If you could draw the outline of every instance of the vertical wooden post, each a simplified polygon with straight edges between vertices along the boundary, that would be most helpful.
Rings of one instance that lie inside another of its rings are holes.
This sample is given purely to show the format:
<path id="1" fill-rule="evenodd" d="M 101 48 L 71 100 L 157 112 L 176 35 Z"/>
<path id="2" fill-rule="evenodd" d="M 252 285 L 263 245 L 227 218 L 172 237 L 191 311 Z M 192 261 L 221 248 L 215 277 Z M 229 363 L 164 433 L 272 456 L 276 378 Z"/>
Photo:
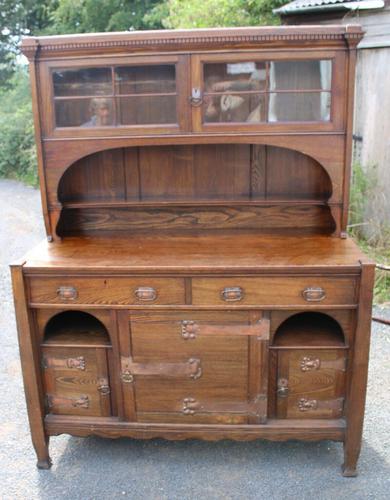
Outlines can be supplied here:
<path id="1" fill-rule="evenodd" d="M 32 327 L 31 314 L 28 309 L 28 304 L 23 277 L 22 264 L 18 263 L 11 266 L 11 270 L 19 345 L 27 409 L 31 432 L 32 440 L 38 459 L 37 463 L 37 467 L 41 469 L 49 469 L 51 466 L 51 461 L 48 450 L 49 438 L 45 431 L 44 424 L 44 415 L 45 415 L 43 398 L 41 388 L 41 379 L 40 375 L 38 354 L 34 340 L 34 334 Z"/>
<path id="2" fill-rule="evenodd" d="M 362 266 L 359 294 L 359 301 L 357 322 L 355 334 L 351 372 L 352 374 L 349 386 L 346 412 L 347 424 L 344 443 L 344 454 L 343 475 L 346 477 L 352 477 L 357 476 L 356 467 L 360 452 L 362 436 L 368 368 L 371 320 L 371 310 L 375 270 L 375 266 L 371 261 L 361 262 Z"/>

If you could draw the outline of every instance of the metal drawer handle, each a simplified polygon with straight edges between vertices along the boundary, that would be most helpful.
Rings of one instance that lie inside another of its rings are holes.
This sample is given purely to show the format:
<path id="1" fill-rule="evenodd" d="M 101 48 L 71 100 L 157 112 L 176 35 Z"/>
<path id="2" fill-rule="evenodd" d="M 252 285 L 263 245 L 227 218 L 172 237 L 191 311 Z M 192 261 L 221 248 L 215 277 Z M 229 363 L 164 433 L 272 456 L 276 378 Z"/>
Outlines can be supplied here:
<path id="1" fill-rule="evenodd" d="M 277 394 L 278 396 L 283 398 L 288 396 L 289 394 L 288 380 L 284 378 L 279 378 L 277 384 Z"/>
<path id="2" fill-rule="evenodd" d="M 155 288 L 149 287 L 138 287 L 135 291 L 135 295 L 137 299 L 137 300 L 144 301 L 152 301 L 156 300 L 157 296 L 157 292 Z"/>
<path id="3" fill-rule="evenodd" d="M 229 302 L 239 301 L 243 299 L 244 295 L 244 290 L 240 287 L 225 287 L 221 292 L 221 296 L 224 301 Z"/>
<path id="4" fill-rule="evenodd" d="M 97 388 L 99 392 L 103 395 L 109 395 L 110 393 L 110 387 L 108 383 L 108 380 L 104 378 L 101 378 L 98 383 L 98 387 Z"/>
<path id="5" fill-rule="evenodd" d="M 325 291 L 323 288 L 319 287 L 307 287 L 302 291 L 302 295 L 304 299 L 308 302 L 319 302 L 325 299 L 326 295 Z"/>
<path id="6" fill-rule="evenodd" d="M 57 289 L 57 296 L 62 300 L 73 300 L 77 299 L 78 295 L 77 289 L 75 287 L 71 286 L 62 286 Z"/>

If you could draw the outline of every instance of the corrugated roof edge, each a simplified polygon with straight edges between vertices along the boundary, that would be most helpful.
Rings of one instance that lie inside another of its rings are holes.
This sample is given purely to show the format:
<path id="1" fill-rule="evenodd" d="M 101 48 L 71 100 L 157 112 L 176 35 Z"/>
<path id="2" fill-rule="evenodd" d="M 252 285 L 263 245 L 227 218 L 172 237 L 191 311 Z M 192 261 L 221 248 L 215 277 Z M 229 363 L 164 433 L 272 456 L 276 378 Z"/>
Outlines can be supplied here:
<path id="1" fill-rule="evenodd" d="M 303 14 L 308 13 L 329 11 L 346 10 L 375 10 L 384 8 L 385 4 L 384 0 L 296 0 L 283 6 L 273 10 L 273 14 L 281 14 L 285 15 L 296 14 Z"/>

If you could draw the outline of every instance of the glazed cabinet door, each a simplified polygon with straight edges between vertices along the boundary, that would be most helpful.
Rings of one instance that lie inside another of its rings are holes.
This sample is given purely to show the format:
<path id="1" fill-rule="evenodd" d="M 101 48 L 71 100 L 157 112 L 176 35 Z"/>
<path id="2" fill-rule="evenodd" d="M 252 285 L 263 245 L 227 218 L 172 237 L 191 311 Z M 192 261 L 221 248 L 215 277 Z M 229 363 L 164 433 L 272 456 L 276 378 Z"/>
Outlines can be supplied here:
<path id="1" fill-rule="evenodd" d="M 111 416 L 110 388 L 108 370 L 108 353 L 106 348 L 69 347 L 53 346 L 42 346 L 42 356 L 41 360 L 47 411 L 54 414 L 88 416 Z"/>
<path id="2" fill-rule="evenodd" d="M 347 359 L 347 349 L 289 349 L 281 350 L 276 353 L 277 359 L 276 416 L 280 418 L 340 418 L 343 413 L 345 390 L 345 382 Z"/>
<path id="3" fill-rule="evenodd" d="M 188 72 L 187 68 L 188 56 L 150 56 L 146 57 L 136 56 L 129 58 L 124 57 L 110 58 L 91 58 L 87 61 L 75 60 L 68 64 L 61 61 L 55 61 L 41 65 L 41 79 L 49 99 L 43 102 L 44 131 L 46 135 L 52 135 L 56 137 L 89 136 L 112 136 L 133 134 L 175 133 L 188 130 Z"/>
<path id="4" fill-rule="evenodd" d="M 193 423 L 216 423 L 235 424 L 264 422 L 266 418 L 267 396 L 267 372 L 269 321 L 258 313 L 238 312 L 188 312 L 165 313 L 149 312 L 120 313 L 120 329 L 121 371 L 124 411 L 127 419 L 142 422 Z"/>
<path id="5" fill-rule="evenodd" d="M 232 54 L 205 54 L 193 55 L 191 59 L 192 82 L 191 97 L 193 125 L 193 130 L 197 132 L 207 132 L 265 130 L 279 130 L 283 131 L 300 130 L 332 130 L 343 126 L 342 101 L 345 85 L 343 78 L 344 66 L 344 54 L 330 51 L 313 54 L 301 52 L 292 55 L 275 52 L 269 53 L 252 51 Z"/>

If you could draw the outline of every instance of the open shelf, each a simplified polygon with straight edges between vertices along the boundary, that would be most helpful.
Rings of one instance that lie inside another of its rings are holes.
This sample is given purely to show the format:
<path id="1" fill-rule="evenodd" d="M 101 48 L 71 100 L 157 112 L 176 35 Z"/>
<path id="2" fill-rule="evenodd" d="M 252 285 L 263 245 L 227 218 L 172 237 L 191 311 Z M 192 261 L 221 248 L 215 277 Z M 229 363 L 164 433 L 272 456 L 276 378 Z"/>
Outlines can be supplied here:
<path id="1" fill-rule="evenodd" d="M 103 324 L 93 316 L 87 313 L 80 311 L 67 311 L 58 314 L 51 319 L 46 326 L 43 345 L 50 346 L 58 345 L 65 346 L 110 346 L 110 341 L 108 333 Z"/>
<path id="2" fill-rule="evenodd" d="M 313 199 L 289 199 L 271 198 L 262 200 L 250 198 L 251 199 L 234 199 L 216 200 L 210 199 L 188 200 L 144 200 L 136 201 L 130 200 L 124 201 L 96 200 L 92 200 L 80 202 L 64 202 L 62 206 L 68 209 L 91 208 L 98 208 L 111 207 L 115 208 L 130 207 L 156 207 L 179 206 L 259 206 L 282 205 L 307 205 L 330 206 L 341 206 L 341 203 L 327 203 L 329 202 Z"/>
<path id="3" fill-rule="evenodd" d="M 290 317 L 279 326 L 273 338 L 273 346 L 278 347 L 345 347 L 344 335 L 341 326 L 332 318 L 324 313 L 314 312 L 302 312 Z"/>

